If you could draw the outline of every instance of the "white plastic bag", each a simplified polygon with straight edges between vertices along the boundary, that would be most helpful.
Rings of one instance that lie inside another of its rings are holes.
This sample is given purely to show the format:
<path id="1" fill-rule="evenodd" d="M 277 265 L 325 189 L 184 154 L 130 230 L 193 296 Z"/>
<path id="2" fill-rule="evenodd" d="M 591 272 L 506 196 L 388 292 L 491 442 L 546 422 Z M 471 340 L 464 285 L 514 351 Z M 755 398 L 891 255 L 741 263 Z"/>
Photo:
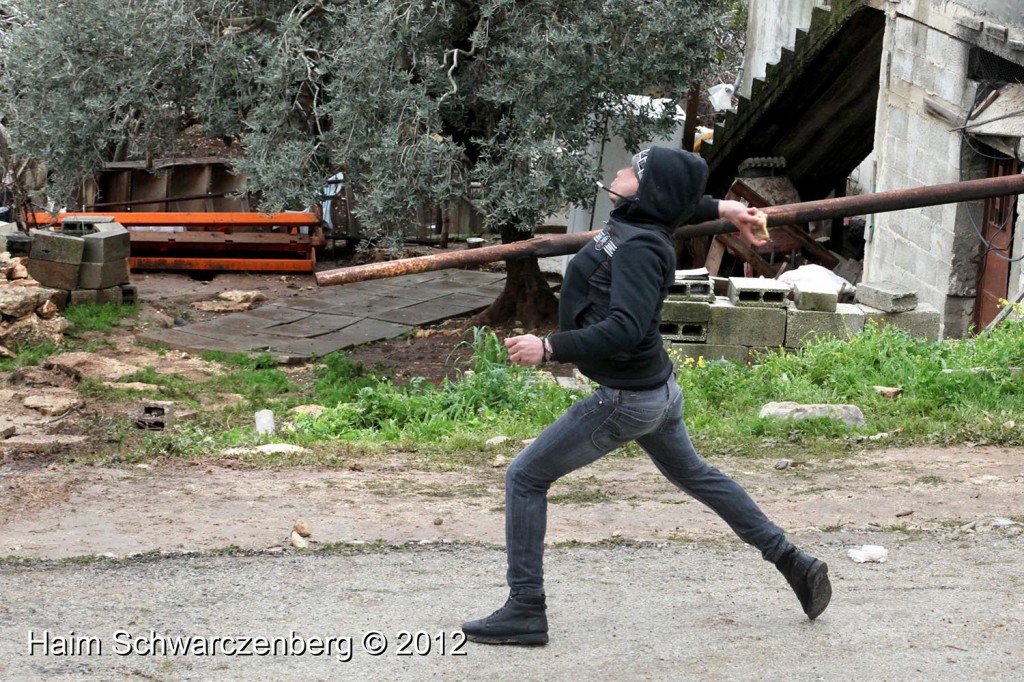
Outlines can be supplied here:
<path id="1" fill-rule="evenodd" d="M 848 553 L 851 559 L 856 563 L 875 562 L 882 563 L 886 561 L 888 550 L 882 546 L 872 545 L 864 545 L 859 549 L 850 549 Z"/>
<path id="2" fill-rule="evenodd" d="M 855 293 L 856 287 L 848 281 L 822 266 L 813 264 L 799 266 L 796 270 L 787 271 L 778 276 L 777 280 L 792 286 L 802 284 L 809 285 L 813 284 L 819 287 L 832 287 L 840 297 L 848 294 L 851 295 Z"/>

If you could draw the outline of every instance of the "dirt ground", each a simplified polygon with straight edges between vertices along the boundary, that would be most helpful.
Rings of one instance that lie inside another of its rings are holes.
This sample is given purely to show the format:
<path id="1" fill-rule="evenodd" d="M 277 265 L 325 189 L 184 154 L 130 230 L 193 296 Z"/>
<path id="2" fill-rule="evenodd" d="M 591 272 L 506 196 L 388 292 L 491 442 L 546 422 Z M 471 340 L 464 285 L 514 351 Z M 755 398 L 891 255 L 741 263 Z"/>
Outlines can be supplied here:
<path id="1" fill-rule="evenodd" d="M 452 472 L 424 471 L 413 455 L 348 453 L 346 469 L 249 469 L 211 452 L 208 460 L 153 460 L 141 465 L 95 466 L 72 463 L 67 455 L 111 447 L 100 439 L 113 420 L 124 419 L 131 406 L 76 402 L 73 372 L 112 381 L 145 365 L 198 380 L 215 374 L 217 366 L 183 352 L 163 354 L 134 343 L 134 334 L 151 326 L 172 324 L 175 317 L 202 319 L 211 315 L 190 308 L 191 301 L 211 299 L 225 290 L 260 290 L 272 301 L 315 290 L 312 277 L 223 274 L 206 283 L 175 274 L 136 275 L 143 310 L 137 321 L 86 358 L 58 356 L 53 367 L 32 368 L 0 379 L 0 413 L 40 429 L 38 440 L 12 447 L 17 438 L 1 441 L 4 457 L 0 477 L 0 555 L 53 558 L 96 553 L 122 555 L 152 551 L 211 550 L 233 545 L 254 550 L 285 544 L 292 523 L 301 518 L 314 528 L 313 542 L 502 542 L 503 472 L 521 444 L 510 442 L 488 446 L 489 467 L 455 467 Z M 738 478 L 786 529 L 814 537 L 826 532 L 854 540 L 878 531 L 923 532 L 1001 519 L 1024 522 L 1024 461 L 1018 449 L 941 449 L 870 450 L 832 461 L 807 461 L 779 470 L 773 460 L 729 458 L 707 453 L 713 462 Z M 553 489 L 550 540 L 592 542 L 611 539 L 670 540 L 721 535 L 722 524 L 697 503 L 672 488 L 645 459 L 619 455 L 568 477 Z M 467 354 L 465 320 L 454 320 L 407 338 L 355 348 L 352 358 L 377 371 L 434 379 L 449 375 Z M 46 415 L 24 406 L 28 394 L 69 401 L 65 412 Z"/>
<path id="2" fill-rule="evenodd" d="M 365 634 L 388 633 L 396 645 L 409 630 L 454 639 L 462 620 L 487 614 L 504 598 L 503 472 L 522 444 L 511 441 L 489 445 L 473 465 L 426 466 L 416 453 L 346 453 L 343 466 L 253 468 L 214 452 L 195 461 L 160 458 L 133 465 L 73 457 L 117 445 L 101 441 L 111 424 L 125 421 L 130 405 L 82 402 L 75 387 L 78 374 L 111 381 L 146 364 L 201 381 L 218 367 L 186 353 L 159 354 L 133 342 L 137 330 L 205 316 L 189 305 L 230 289 L 260 289 L 272 300 L 311 292 L 311 278 L 223 275 L 206 284 L 174 275 L 137 277 L 143 310 L 137 321 L 87 354 L 54 358 L 45 365 L 0 377 L 0 416 L 40 434 L 36 442 L 0 441 L 0 580 L 8 589 L 0 603 L 0 675 L 5 679 L 338 679 L 338 667 L 359 679 L 778 679 L 1019 679 L 1024 619 L 1019 549 L 1024 539 L 1024 451 L 1018 448 L 866 449 L 828 461 L 790 454 L 791 463 L 706 453 L 707 459 L 737 479 L 795 542 L 828 561 L 836 595 L 828 611 L 812 624 L 803 619 L 784 583 L 710 511 L 669 485 L 645 457 L 616 453 L 559 481 L 550 492 L 547 559 L 552 643 L 540 650 L 473 647 L 464 658 L 369 655 Z M 310 656 L 228 657 L 110 655 L 113 633 L 185 633 L 200 637 L 288 634 L 288 628 L 303 634 L 354 636 L 357 650 L 350 663 Z M 413 337 L 359 348 L 352 357 L 375 370 L 437 378 L 447 375 L 461 356 L 464 324 L 457 320 Z M 34 655 L 26 641 L 44 631 L 58 637 L 76 633 L 101 639 L 107 647 L 102 656 Z M 882 545 L 889 553 L 887 563 L 856 564 L 847 553 L 864 545 Z M 312 532 L 305 550 L 290 547 L 290 530 L 301 519 Z M 54 411 L 25 406 L 27 398 L 39 398 Z"/>

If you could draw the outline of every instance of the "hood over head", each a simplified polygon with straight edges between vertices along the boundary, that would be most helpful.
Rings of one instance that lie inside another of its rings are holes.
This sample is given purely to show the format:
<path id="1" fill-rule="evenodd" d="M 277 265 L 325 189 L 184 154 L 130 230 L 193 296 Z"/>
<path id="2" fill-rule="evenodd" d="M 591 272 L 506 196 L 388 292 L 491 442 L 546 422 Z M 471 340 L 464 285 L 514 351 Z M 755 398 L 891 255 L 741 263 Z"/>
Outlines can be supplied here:
<path id="1" fill-rule="evenodd" d="M 641 170 L 638 174 L 639 184 L 636 195 L 618 201 L 611 215 L 636 223 L 645 223 L 674 228 L 686 222 L 694 213 L 704 193 L 709 171 L 706 163 L 699 155 L 681 150 L 664 147 L 651 147 L 646 153 L 642 152 L 633 159 L 641 162 Z"/>

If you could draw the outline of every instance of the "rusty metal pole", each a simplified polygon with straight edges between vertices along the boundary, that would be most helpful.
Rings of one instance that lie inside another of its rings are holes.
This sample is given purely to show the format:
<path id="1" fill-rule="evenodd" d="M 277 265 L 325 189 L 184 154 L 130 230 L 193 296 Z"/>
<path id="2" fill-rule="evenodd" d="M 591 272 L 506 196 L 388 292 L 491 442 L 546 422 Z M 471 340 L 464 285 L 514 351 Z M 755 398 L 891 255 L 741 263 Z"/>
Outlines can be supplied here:
<path id="1" fill-rule="evenodd" d="M 955 203 L 1024 193 L 1024 174 L 1013 175 L 884 192 L 767 207 L 762 209 L 767 215 L 767 227 L 806 223 L 811 221 L 895 211 L 941 204 Z M 675 231 L 676 239 L 733 232 L 737 229 L 727 221 L 720 220 L 681 227 Z"/>
<path id="2" fill-rule="evenodd" d="M 540 237 L 508 244 L 484 247 L 434 255 L 409 258 L 324 271 L 316 273 L 317 284 L 323 286 L 344 284 L 373 279 L 412 274 L 449 268 L 484 264 L 496 261 L 573 254 L 599 232 L 589 232 Z"/>
<path id="3" fill-rule="evenodd" d="M 1011 195 L 1024 194 L 1024 174 L 968 181 L 769 207 L 764 209 L 769 227 L 810 222 L 816 220 L 854 216 Z M 515 243 L 324 271 L 315 274 L 319 286 L 344 284 L 360 281 L 498 261 L 574 254 L 599 232 L 591 231 L 535 238 Z M 732 232 L 737 230 L 730 222 L 720 220 L 681 227 L 675 231 L 675 238 L 687 238 Z"/>

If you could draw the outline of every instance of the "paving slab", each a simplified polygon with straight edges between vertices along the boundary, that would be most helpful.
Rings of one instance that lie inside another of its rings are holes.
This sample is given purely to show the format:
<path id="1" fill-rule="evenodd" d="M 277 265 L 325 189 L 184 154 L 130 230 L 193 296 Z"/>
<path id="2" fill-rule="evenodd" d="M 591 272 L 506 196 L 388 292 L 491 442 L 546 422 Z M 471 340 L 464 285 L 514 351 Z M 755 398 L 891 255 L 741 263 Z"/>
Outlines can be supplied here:
<path id="1" fill-rule="evenodd" d="M 448 270 L 322 288 L 317 293 L 276 300 L 254 310 L 226 315 L 177 329 L 155 330 L 142 335 L 146 340 L 189 352 L 218 351 L 231 352 L 271 352 L 282 362 L 302 362 L 346 348 L 405 334 L 417 326 L 471 313 L 490 305 L 503 289 L 504 274 L 474 271 Z"/>
<path id="2" fill-rule="evenodd" d="M 244 336 L 236 335 L 235 339 L 220 338 L 204 336 L 182 329 L 164 329 L 147 332 L 139 336 L 144 340 L 161 344 L 171 349 L 195 353 L 208 351 L 237 352 L 259 352 L 268 350 L 266 345 L 259 345 L 265 342 L 265 338 L 252 335 Z"/>
<path id="3" fill-rule="evenodd" d="M 489 305 L 495 297 L 473 297 L 459 292 L 398 309 L 370 313 L 370 317 L 374 319 L 416 326 L 427 324 L 482 309 Z"/>
<path id="4" fill-rule="evenodd" d="M 346 316 L 321 313 L 317 313 L 298 321 L 268 327 L 263 333 L 278 336 L 301 338 L 312 338 L 340 330 L 358 322 L 363 318 L 352 316 Z"/>
<path id="5" fill-rule="evenodd" d="M 233 314 L 189 325 L 185 329 L 194 334 L 210 338 L 233 339 L 241 335 L 257 334 L 273 326 L 300 321 L 315 314 L 307 311 L 295 310 L 273 306 L 268 306 L 260 309 Z M 260 314 L 254 314 L 260 311 L 267 311 Z"/>
<path id="6" fill-rule="evenodd" d="M 412 326 L 369 319 L 363 319 L 343 329 L 312 338 L 287 338 L 266 336 L 262 337 L 268 342 L 270 352 L 281 357 L 285 361 L 307 360 L 317 357 L 322 357 L 339 350 L 389 338 L 394 338 L 413 330 Z"/>

